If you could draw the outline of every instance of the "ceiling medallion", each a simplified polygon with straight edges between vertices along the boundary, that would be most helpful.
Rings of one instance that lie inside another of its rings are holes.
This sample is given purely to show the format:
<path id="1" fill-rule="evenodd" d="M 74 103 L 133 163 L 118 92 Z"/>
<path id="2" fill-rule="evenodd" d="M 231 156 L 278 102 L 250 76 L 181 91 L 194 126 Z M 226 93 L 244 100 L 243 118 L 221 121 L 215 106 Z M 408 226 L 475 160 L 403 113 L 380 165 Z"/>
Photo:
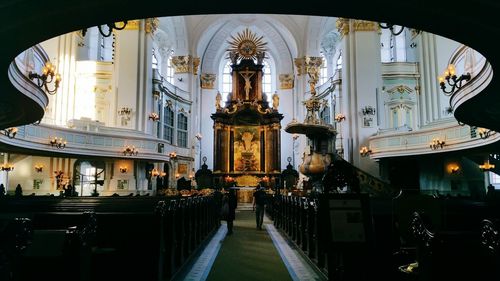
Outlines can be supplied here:
<path id="1" fill-rule="evenodd" d="M 228 51 L 233 53 L 237 53 L 244 59 L 256 59 L 258 54 L 262 53 L 266 50 L 264 46 L 268 43 L 262 40 L 263 36 L 259 37 L 254 33 L 247 28 L 241 33 L 237 33 L 236 37 L 231 36 L 231 41 L 229 41 L 230 47 Z"/>

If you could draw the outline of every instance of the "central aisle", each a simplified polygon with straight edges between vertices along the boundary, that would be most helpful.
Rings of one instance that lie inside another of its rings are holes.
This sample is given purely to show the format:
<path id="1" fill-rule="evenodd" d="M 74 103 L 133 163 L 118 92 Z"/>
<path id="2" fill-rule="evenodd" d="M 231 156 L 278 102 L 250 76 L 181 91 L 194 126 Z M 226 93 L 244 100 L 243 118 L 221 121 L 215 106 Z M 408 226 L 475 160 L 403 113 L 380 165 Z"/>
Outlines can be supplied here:
<path id="1" fill-rule="evenodd" d="M 242 281 L 249 280 L 253 281 L 258 280 L 274 280 L 278 281 L 285 280 L 292 280 L 286 268 L 267 231 L 256 229 L 255 213 L 250 210 L 237 210 L 236 217 L 234 224 L 233 235 L 227 236 L 222 242 L 222 246 L 209 274 L 207 280 L 219 281 L 228 280 L 233 280 Z"/>

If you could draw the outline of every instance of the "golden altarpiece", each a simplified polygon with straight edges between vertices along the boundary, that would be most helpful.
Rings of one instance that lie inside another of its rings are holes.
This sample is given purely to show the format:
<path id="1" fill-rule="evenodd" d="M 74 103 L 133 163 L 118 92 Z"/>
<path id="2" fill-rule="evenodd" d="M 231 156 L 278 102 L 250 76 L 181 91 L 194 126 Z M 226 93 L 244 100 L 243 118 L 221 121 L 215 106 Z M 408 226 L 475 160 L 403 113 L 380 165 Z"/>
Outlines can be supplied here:
<path id="1" fill-rule="evenodd" d="M 229 56 L 231 60 L 232 91 L 228 96 L 227 100 L 222 105 L 222 98 L 219 92 L 216 98 L 216 112 L 210 116 L 214 121 L 214 173 L 215 181 L 222 185 L 228 186 L 235 185 L 243 189 L 239 193 L 240 201 L 247 202 L 252 200 L 251 193 L 243 192 L 244 188 L 257 186 L 260 182 L 271 185 L 277 182 L 281 173 L 280 132 L 283 115 L 278 112 L 279 99 L 277 94 L 273 95 L 273 101 L 271 107 L 268 102 L 262 86 L 263 72 L 264 47 L 266 43 L 262 42 L 262 37 L 257 38 L 255 34 L 247 29 L 239 34 L 230 42 Z"/>

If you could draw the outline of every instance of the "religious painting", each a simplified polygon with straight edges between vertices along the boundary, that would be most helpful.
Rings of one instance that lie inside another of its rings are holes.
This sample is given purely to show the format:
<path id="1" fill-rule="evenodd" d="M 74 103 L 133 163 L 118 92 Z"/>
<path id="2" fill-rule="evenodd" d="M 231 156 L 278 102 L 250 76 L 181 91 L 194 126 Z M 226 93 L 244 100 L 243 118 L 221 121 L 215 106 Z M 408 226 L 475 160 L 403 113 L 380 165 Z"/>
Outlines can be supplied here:
<path id="1" fill-rule="evenodd" d="M 260 136 L 259 127 L 255 126 L 247 126 L 243 127 L 235 127 L 234 136 L 234 170 L 239 172 L 256 171 L 260 171 Z"/>
<path id="2" fill-rule="evenodd" d="M 34 179 L 33 184 L 33 189 L 40 189 L 40 188 L 43 183 L 43 179 Z"/>
<path id="3" fill-rule="evenodd" d="M 178 164 L 178 168 L 177 173 L 180 174 L 187 174 L 187 164 Z"/>

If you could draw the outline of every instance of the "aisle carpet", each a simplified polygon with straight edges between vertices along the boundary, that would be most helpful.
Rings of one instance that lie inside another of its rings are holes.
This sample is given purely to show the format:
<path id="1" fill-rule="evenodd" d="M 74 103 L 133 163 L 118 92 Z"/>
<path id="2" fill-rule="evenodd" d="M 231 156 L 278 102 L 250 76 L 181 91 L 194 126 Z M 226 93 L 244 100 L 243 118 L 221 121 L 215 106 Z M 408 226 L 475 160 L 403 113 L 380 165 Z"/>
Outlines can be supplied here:
<path id="1" fill-rule="evenodd" d="M 222 246 L 209 274 L 207 280 L 212 281 L 234 280 L 239 281 L 254 280 L 270 280 L 279 281 L 292 280 L 279 254 L 266 230 L 256 230 L 255 213 L 249 210 L 244 210 L 236 212 L 236 218 L 232 235 L 226 237 L 222 242 Z"/>

